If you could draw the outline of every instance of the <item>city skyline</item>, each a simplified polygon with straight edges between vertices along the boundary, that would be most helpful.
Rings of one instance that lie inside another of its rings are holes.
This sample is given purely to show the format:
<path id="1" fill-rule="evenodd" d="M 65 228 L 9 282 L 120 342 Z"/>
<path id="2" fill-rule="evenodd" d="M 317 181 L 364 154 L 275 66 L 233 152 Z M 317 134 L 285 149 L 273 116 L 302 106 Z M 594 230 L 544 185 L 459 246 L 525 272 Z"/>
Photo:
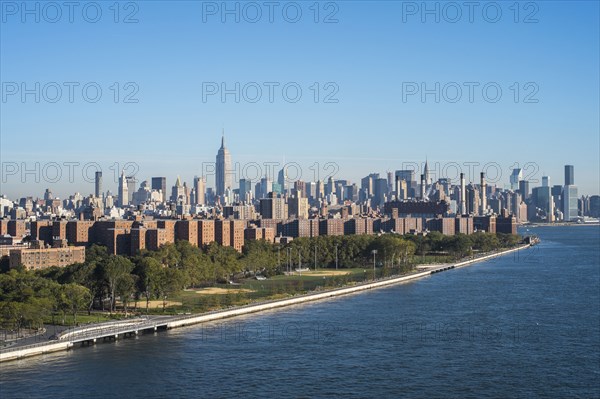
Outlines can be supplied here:
<path id="1" fill-rule="evenodd" d="M 446 17 L 408 13 L 401 2 L 340 2 L 335 10 L 321 8 L 317 24 L 307 3 L 299 23 L 290 23 L 277 14 L 276 22 L 262 20 L 252 24 L 243 17 L 213 15 L 202 8 L 202 2 L 187 2 L 179 7 L 163 7 L 160 2 L 140 2 L 135 23 L 113 23 L 113 11 L 104 8 L 102 21 L 94 24 L 83 21 L 50 23 L 8 14 L 1 27 L 0 54 L 3 87 L 0 150 L 3 164 L 24 162 L 31 169 L 35 162 L 97 162 L 102 165 L 104 186 L 116 188 L 111 164 L 136 163 L 141 177 L 169 176 L 170 186 L 178 174 L 188 183 L 201 172 L 201 163 L 214 161 L 214 144 L 223 127 L 236 162 L 297 160 L 307 170 L 314 163 L 336 162 L 344 178 L 355 180 L 372 171 L 396 170 L 402 161 L 421 162 L 425 157 L 442 162 L 498 162 L 507 176 L 515 163 L 538 163 L 539 175 L 562 176 L 562 165 L 577 161 L 579 190 L 583 193 L 599 192 L 599 79 L 597 2 L 572 3 L 546 2 L 526 21 L 532 10 L 521 9 L 517 19 L 509 4 L 502 3 L 502 20 L 491 23 L 478 12 L 472 24 L 465 9 L 462 20 L 451 24 Z M 35 182 L 6 179 L 0 191 L 10 196 L 43 191 Z M 103 93 L 95 103 L 82 98 L 82 88 L 92 81 Z M 502 97 L 497 103 L 481 96 L 483 86 L 502 89 Z M 292 103 L 293 85 L 284 99 L 281 88 L 293 81 L 302 89 L 302 99 Z M 74 190 L 64 177 L 53 190 L 62 195 L 85 188 L 83 184 Z M 67 82 L 77 83 L 73 102 L 69 102 Z M 117 51 L 112 40 L 98 41 L 97 37 L 120 37 Z M 473 101 L 468 100 L 469 82 L 476 83 Z M 54 103 L 55 84 L 62 88 L 62 98 Z M 253 102 L 257 87 L 263 92 L 260 101 Z M 271 103 L 268 82 L 276 83 Z M 453 103 L 457 89 L 463 91 L 461 100 Z M 132 13 L 122 10 L 121 20 Z M 115 51 L 121 62 L 114 64 Z"/>
<path id="2" fill-rule="evenodd" d="M 337 178 L 332 174 L 316 181 L 302 181 L 297 163 L 264 163 L 265 170 L 257 163 L 252 163 L 254 178 L 248 179 L 246 168 L 236 168 L 232 162 L 232 156 L 225 143 L 224 129 L 214 164 L 204 164 L 202 170 L 214 176 L 214 186 L 207 185 L 206 174 L 195 176 L 191 185 L 177 176 L 169 197 L 166 176 L 153 176 L 150 183 L 146 180 L 140 181 L 135 174 L 126 174 L 124 168 L 120 173 L 116 195 L 109 190 L 102 192 L 103 174 L 97 170 L 94 174 L 94 194 L 87 195 L 77 192 L 62 201 L 48 187 L 43 194 L 46 207 L 36 201 L 36 210 L 33 214 L 33 197 L 21 197 L 15 202 L 2 196 L 2 215 L 17 218 L 37 214 L 51 216 L 55 213 L 62 217 L 113 218 L 127 218 L 149 214 L 165 217 L 214 216 L 218 213 L 221 217 L 248 220 L 258 216 L 268 219 L 305 219 L 317 217 L 329 218 L 328 206 L 340 210 L 341 218 L 347 217 L 351 209 L 353 214 L 389 214 L 394 203 L 405 203 L 401 207 L 408 207 L 407 215 L 425 210 L 431 215 L 502 215 L 506 213 L 520 223 L 527 221 L 576 221 L 597 214 L 598 195 L 581 195 L 576 182 L 575 165 L 564 165 L 563 184 L 552 180 L 550 176 L 532 179 L 527 165 L 514 167 L 509 177 L 509 184 L 497 184 L 501 178 L 501 170 L 497 164 L 489 163 L 477 170 L 479 163 L 464 163 L 469 173 L 464 172 L 459 164 L 451 163 L 457 176 L 449 177 L 445 165 L 442 169 L 436 161 L 432 172 L 427 157 L 423 164 L 413 163 L 396 170 L 384 173 L 370 173 L 355 183 L 350 180 Z M 474 175 L 479 175 L 479 185 L 474 180 Z M 421 205 L 406 205 L 407 201 L 417 203 Z M 493 171 L 490 179 L 489 168 Z"/>
<path id="3" fill-rule="evenodd" d="M 498 163 L 492 161 L 484 163 L 472 161 L 451 161 L 445 163 L 433 160 L 399 162 L 394 170 L 379 171 L 369 170 L 359 177 L 347 178 L 337 165 L 318 164 L 318 168 L 327 167 L 322 171 L 315 170 L 315 164 L 304 168 L 296 161 L 256 161 L 243 164 L 235 160 L 225 143 L 225 133 L 224 128 L 221 134 L 221 144 L 218 150 L 215 162 L 203 162 L 200 173 L 192 173 L 193 178 L 180 178 L 191 174 L 178 174 L 174 176 L 143 176 L 136 167 L 134 174 L 126 173 L 125 169 L 110 168 L 117 181 L 112 184 L 103 171 L 93 171 L 94 178 L 92 182 L 69 183 L 68 187 L 74 187 L 73 191 L 60 191 L 53 188 L 56 184 L 53 180 L 41 182 L 37 185 L 40 191 L 49 189 L 57 198 L 67 198 L 76 193 L 86 196 L 92 194 L 96 196 L 99 189 L 103 196 L 108 192 L 118 195 L 122 191 L 130 197 L 145 181 L 151 189 L 162 189 L 164 202 L 170 198 L 169 189 L 180 181 L 192 188 L 204 187 L 203 195 L 207 188 L 214 190 L 217 196 L 225 195 L 225 189 L 230 188 L 232 192 L 240 188 L 240 179 L 252 183 L 258 183 L 266 176 L 273 182 L 277 182 L 282 178 L 281 170 L 291 168 L 298 178 L 293 179 L 287 172 L 284 177 L 286 185 L 292 185 L 295 181 L 316 182 L 325 182 L 330 178 L 358 184 L 364 176 L 374 173 L 383 175 L 387 173 L 404 170 L 413 170 L 416 176 L 424 173 L 427 185 L 440 179 L 448 179 L 453 185 L 459 182 L 460 173 L 464 174 L 467 183 L 477 183 L 480 174 L 484 169 L 487 176 L 491 172 L 493 179 L 487 178 L 488 183 L 502 189 L 518 190 L 518 180 L 513 183 L 511 174 L 516 169 L 522 169 L 519 179 L 528 182 L 528 186 L 532 188 L 545 185 L 545 179 L 560 185 L 573 184 L 574 174 L 574 165 L 564 165 L 563 179 L 540 173 L 539 165 L 532 162 L 521 164 L 514 162 L 506 173 Z M 81 165 L 53 163 L 49 172 L 44 170 L 43 166 L 31 169 L 16 164 L 12 170 L 3 165 L 3 179 L 43 179 L 45 175 L 63 167 L 72 169 L 68 171 L 72 176 L 76 167 L 81 167 L 89 176 L 92 165 L 95 169 L 99 164 L 94 162 Z M 17 193 L 12 197 L 3 191 L 0 195 L 4 195 L 11 199 L 17 199 L 23 197 L 36 197 L 35 193 Z M 583 192 L 576 180 L 575 184 L 578 188 L 580 195 L 595 195 L 599 192 Z M 175 180 L 174 184 L 169 184 L 169 180 Z"/>

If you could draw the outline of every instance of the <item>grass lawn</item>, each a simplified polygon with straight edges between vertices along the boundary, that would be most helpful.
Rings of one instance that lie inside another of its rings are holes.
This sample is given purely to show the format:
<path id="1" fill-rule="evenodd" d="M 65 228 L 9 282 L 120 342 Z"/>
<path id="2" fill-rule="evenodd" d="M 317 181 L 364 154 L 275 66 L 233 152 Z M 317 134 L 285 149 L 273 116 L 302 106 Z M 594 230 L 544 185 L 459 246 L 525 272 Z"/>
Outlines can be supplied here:
<path id="1" fill-rule="evenodd" d="M 183 290 L 167 299 L 172 303 L 163 312 L 162 305 L 149 311 L 153 314 L 168 314 L 197 313 L 237 306 L 245 305 L 253 302 L 285 298 L 296 294 L 300 294 L 321 289 L 329 289 L 373 279 L 373 271 L 369 268 L 350 268 L 348 269 L 322 269 L 299 272 L 289 275 L 277 275 L 265 280 L 247 279 L 241 281 L 239 285 L 218 284 L 210 287 Z M 394 274 L 399 274 L 399 270 L 377 268 L 377 278 Z M 138 304 L 138 311 L 145 312 L 145 303 L 141 300 Z"/>

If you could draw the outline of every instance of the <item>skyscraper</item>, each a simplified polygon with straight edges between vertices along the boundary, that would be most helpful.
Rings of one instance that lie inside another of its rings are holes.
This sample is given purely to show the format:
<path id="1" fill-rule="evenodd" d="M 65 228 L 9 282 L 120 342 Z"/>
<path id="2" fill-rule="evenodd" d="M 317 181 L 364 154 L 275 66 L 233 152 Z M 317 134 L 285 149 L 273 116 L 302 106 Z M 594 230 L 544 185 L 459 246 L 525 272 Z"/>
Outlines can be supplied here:
<path id="1" fill-rule="evenodd" d="M 563 216 L 565 221 L 570 221 L 575 220 L 578 216 L 578 191 L 577 186 L 574 185 L 574 169 L 573 165 L 565 165 L 565 185 L 563 189 Z"/>
<path id="2" fill-rule="evenodd" d="M 533 219 L 537 219 L 542 218 L 542 220 L 550 221 L 553 213 L 553 202 L 550 187 L 546 186 L 542 186 L 533 188 L 531 194 L 533 206 Z M 535 215 L 535 209 L 543 213 Z"/>
<path id="3" fill-rule="evenodd" d="M 216 196 L 223 196 L 227 188 L 232 189 L 232 178 L 231 174 L 232 170 L 231 157 L 228 149 L 225 147 L 224 132 L 223 133 L 221 146 L 216 157 Z"/>
<path id="4" fill-rule="evenodd" d="M 119 202 L 119 206 L 122 207 L 128 205 L 129 201 L 127 179 L 125 176 L 124 171 L 123 171 L 120 177 L 119 182 L 118 192 Z"/>
<path id="5" fill-rule="evenodd" d="M 480 176 L 480 196 L 481 194 L 480 203 L 480 210 L 479 214 L 484 215 L 487 211 L 487 186 L 485 178 L 485 173 L 481 171 Z"/>
<path id="6" fill-rule="evenodd" d="M 181 182 L 181 180 L 179 176 L 178 176 L 175 184 L 172 188 L 171 198 L 170 199 L 173 203 L 177 203 L 182 200 L 185 205 L 187 203 L 186 198 L 184 185 Z"/>
<path id="7" fill-rule="evenodd" d="M 308 197 L 306 188 L 306 184 L 304 181 L 298 180 L 294 182 L 294 195 L 303 197 L 307 198 Z"/>
<path id="8" fill-rule="evenodd" d="M 272 192 L 273 188 L 273 184 L 271 180 L 266 176 L 260 180 L 260 189 L 259 194 L 257 198 L 266 198 L 270 192 Z"/>
<path id="9" fill-rule="evenodd" d="M 466 205 L 466 189 L 465 182 L 464 173 L 460 173 L 460 202 L 459 213 L 464 216 L 467 212 Z"/>
<path id="10" fill-rule="evenodd" d="M 421 174 L 420 177 L 420 197 L 421 201 L 424 201 L 426 196 L 426 181 L 425 174 Z"/>
<path id="11" fill-rule="evenodd" d="M 378 173 L 372 173 L 367 176 L 361 179 L 361 190 L 363 190 L 367 197 L 373 197 L 375 194 L 375 181 L 380 178 Z"/>
<path id="12" fill-rule="evenodd" d="M 259 207 L 260 213 L 263 219 L 286 219 L 288 216 L 288 207 L 283 197 L 271 193 L 267 198 L 260 199 L 260 205 Z"/>
<path id="13" fill-rule="evenodd" d="M 336 187 L 334 179 L 330 176 L 325 187 L 325 195 L 336 194 Z"/>
<path id="14" fill-rule="evenodd" d="M 425 180 L 425 184 L 428 186 L 432 184 L 432 180 L 430 174 L 429 168 L 428 165 L 428 161 L 426 160 L 424 168 L 423 173 Z"/>
<path id="15" fill-rule="evenodd" d="M 309 214 L 309 207 L 307 198 L 303 197 L 299 194 L 297 194 L 289 199 L 288 204 L 288 214 L 290 218 L 307 219 Z"/>
<path id="16" fill-rule="evenodd" d="M 319 179 L 316 183 L 315 196 L 316 199 L 321 199 L 325 197 L 325 191 L 324 182 L 320 180 Z"/>
<path id="17" fill-rule="evenodd" d="M 377 178 L 374 182 L 374 193 L 372 205 L 376 206 L 381 205 L 381 206 L 385 203 L 386 199 L 388 185 L 387 184 L 387 179 L 383 178 Z"/>
<path id="18" fill-rule="evenodd" d="M 161 202 L 164 202 L 166 199 L 166 177 L 152 177 L 151 184 L 152 191 L 153 190 L 160 190 L 162 191 Z"/>
<path id="19" fill-rule="evenodd" d="M 102 193 L 102 172 L 100 171 L 96 171 L 95 174 L 95 195 L 96 197 L 100 197 Z"/>
<path id="20" fill-rule="evenodd" d="M 550 187 L 550 177 L 548 176 L 542 176 L 542 187 Z"/>
<path id="21" fill-rule="evenodd" d="M 470 184 L 466 186 L 466 214 L 470 214 L 475 215 L 479 213 L 480 207 L 480 198 L 479 191 L 474 184 L 470 183 Z"/>
<path id="22" fill-rule="evenodd" d="M 511 190 L 515 191 L 519 189 L 519 181 L 523 180 L 522 169 L 518 168 L 514 168 L 512 173 L 510 177 L 510 182 Z"/>
<path id="23" fill-rule="evenodd" d="M 529 186 L 529 181 L 525 180 L 520 180 L 519 183 L 519 191 L 523 200 L 525 200 L 529 198 L 530 191 Z"/>
<path id="24" fill-rule="evenodd" d="M 406 200 L 407 198 L 407 184 L 406 180 L 401 180 L 399 176 L 396 176 L 396 183 L 395 188 L 396 194 L 396 198 L 400 200 Z"/>
<path id="25" fill-rule="evenodd" d="M 411 169 L 405 170 L 395 170 L 395 176 L 401 180 L 405 180 L 407 185 L 407 197 L 414 197 L 415 195 L 416 182 L 415 177 L 415 171 Z"/>
<path id="26" fill-rule="evenodd" d="M 576 185 L 565 185 L 563 191 L 563 216 L 565 221 L 570 221 L 575 220 L 578 216 L 578 191 Z"/>
<path id="27" fill-rule="evenodd" d="M 280 186 L 282 194 L 286 192 L 286 186 L 287 172 L 284 167 L 278 173 L 278 177 L 277 182 Z"/>
<path id="28" fill-rule="evenodd" d="M 306 194 L 307 198 L 312 199 L 316 199 L 317 197 L 317 184 L 314 182 L 308 182 L 305 184 L 306 190 Z"/>
<path id="29" fill-rule="evenodd" d="M 137 180 L 134 176 L 130 176 L 126 177 L 127 184 L 128 198 L 128 203 L 131 203 L 133 199 L 133 194 L 134 194 L 136 190 Z"/>
<path id="30" fill-rule="evenodd" d="M 197 175 L 194 179 L 195 200 L 195 204 L 198 205 L 205 205 L 205 182 L 204 177 L 197 177 Z"/>
<path id="31" fill-rule="evenodd" d="M 574 179 L 574 166 L 572 165 L 566 165 L 564 166 L 565 180 L 565 185 L 573 185 L 575 184 Z"/>
<path id="32" fill-rule="evenodd" d="M 252 195 L 252 182 L 249 180 L 244 178 L 239 180 L 239 197 L 240 201 L 245 202 L 251 201 Z"/>

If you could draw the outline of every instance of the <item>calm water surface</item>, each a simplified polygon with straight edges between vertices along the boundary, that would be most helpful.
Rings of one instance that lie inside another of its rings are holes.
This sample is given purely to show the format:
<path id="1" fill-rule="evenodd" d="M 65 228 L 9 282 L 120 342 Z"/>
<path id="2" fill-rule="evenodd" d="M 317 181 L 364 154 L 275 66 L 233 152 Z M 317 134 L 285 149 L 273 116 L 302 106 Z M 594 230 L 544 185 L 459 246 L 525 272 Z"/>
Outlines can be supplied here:
<path id="1" fill-rule="evenodd" d="M 517 256 L 509 255 L 462 269 L 441 273 L 422 280 L 368 292 L 226 321 L 163 332 L 0 365 L 0 398 L 231 397 L 343 397 L 354 398 L 421 397 L 492 398 L 521 397 L 585 398 L 600 397 L 600 229 L 596 226 L 580 227 L 542 227 L 529 229 L 542 237 L 542 244 Z"/>

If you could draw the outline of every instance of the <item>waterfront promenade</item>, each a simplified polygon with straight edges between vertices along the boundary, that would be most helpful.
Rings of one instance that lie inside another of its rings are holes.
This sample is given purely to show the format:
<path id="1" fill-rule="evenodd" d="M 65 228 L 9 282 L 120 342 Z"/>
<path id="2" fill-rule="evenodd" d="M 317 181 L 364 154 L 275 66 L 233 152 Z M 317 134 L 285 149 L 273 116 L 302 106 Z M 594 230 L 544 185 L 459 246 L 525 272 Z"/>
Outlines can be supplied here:
<path id="1" fill-rule="evenodd" d="M 299 304 L 397 284 L 429 276 L 452 269 L 468 266 L 478 262 L 489 260 L 503 255 L 528 248 L 529 244 L 472 258 L 453 264 L 446 264 L 438 265 L 406 275 L 380 279 L 351 286 L 293 296 L 289 298 L 255 303 L 234 308 L 199 314 L 172 316 L 149 316 L 113 322 L 94 324 L 63 331 L 52 340 L 29 345 L 17 345 L 0 350 L 0 362 L 8 361 L 53 352 L 68 350 L 76 346 L 84 346 L 93 344 L 99 341 L 114 340 L 143 333 L 153 333 L 163 330 L 207 322 Z"/>

